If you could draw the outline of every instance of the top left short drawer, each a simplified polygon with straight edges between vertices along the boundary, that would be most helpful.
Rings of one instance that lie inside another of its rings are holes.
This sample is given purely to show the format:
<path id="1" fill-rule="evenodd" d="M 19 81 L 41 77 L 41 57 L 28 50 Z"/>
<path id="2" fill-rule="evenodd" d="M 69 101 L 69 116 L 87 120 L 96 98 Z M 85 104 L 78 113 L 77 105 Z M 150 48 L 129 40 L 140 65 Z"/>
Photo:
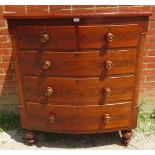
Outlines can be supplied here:
<path id="1" fill-rule="evenodd" d="M 23 49 L 27 50 L 42 49 L 47 49 L 49 50 L 56 49 L 60 50 L 65 49 L 75 49 L 75 27 L 73 26 L 17 26 L 16 31 L 17 45 L 17 49 L 19 50 Z"/>

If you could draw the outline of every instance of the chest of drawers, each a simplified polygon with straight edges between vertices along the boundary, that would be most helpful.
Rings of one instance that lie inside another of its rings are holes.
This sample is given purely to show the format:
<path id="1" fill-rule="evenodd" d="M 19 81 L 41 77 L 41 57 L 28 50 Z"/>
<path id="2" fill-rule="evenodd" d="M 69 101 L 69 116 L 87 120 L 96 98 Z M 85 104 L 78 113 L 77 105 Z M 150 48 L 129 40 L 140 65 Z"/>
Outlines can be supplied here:
<path id="1" fill-rule="evenodd" d="M 23 129 L 26 129 L 26 133 L 29 143 L 35 143 L 35 137 L 32 131 L 40 131 L 66 133 L 74 133 L 78 134 L 110 132 L 120 130 L 122 139 L 125 144 L 129 142 L 132 134 L 131 129 L 136 127 L 137 123 L 138 97 L 141 66 L 141 59 L 143 51 L 143 47 L 144 37 L 147 30 L 149 13 L 96 13 L 92 14 L 84 14 L 52 15 L 36 17 L 27 16 L 23 18 L 19 16 L 7 16 L 9 28 L 12 40 L 14 55 L 14 62 L 15 66 L 20 98 L 20 103 L 19 107 Z"/>

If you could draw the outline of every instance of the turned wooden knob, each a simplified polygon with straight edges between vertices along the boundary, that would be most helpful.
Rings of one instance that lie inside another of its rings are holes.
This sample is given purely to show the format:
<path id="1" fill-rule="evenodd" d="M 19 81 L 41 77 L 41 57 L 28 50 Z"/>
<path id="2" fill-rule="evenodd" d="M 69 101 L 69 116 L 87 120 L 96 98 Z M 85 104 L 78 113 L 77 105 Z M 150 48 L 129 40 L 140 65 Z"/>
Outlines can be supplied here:
<path id="1" fill-rule="evenodd" d="M 40 37 L 40 40 L 42 43 L 46 43 L 49 39 L 49 37 L 50 39 L 49 34 L 45 33 L 46 34 L 42 34 Z"/>
<path id="2" fill-rule="evenodd" d="M 106 38 L 108 42 L 113 42 L 115 37 L 114 34 L 113 34 L 109 32 L 106 34 Z"/>
<path id="3" fill-rule="evenodd" d="M 104 121 L 106 124 L 109 123 L 111 118 L 109 114 L 104 114 Z"/>
<path id="4" fill-rule="evenodd" d="M 47 70 L 51 65 L 51 61 L 49 60 L 45 60 L 42 64 L 42 68 L 45 70 Z"/>
<path id="5" fill-rule="evenodd" d="M 50 123 L 54 123 L 55 121 L 55 115 L 54 114 L 50 114 L 50 115 L 49 119 Z"/>
<path id="6" fill-rule="evenodd" d="M 51 87 L 47 87 L 45 91 L 45 96 L 49 97 L 50 96 L 53 94 L 53 89 Z"/>
<path id="7" fill-rule="evenodd" d="M 109 60 L 108 59 L 105 63 L 106 67 L 108 70 L 112 69 L 113 63 Z"/>
<path id="8" fill-rule="evenodd" d="M 110 88 L 106 87 L 105 89 L 104 87 L 104 92 L 105 96 L 109 96 L 111 93 L 111 92 Z"/>

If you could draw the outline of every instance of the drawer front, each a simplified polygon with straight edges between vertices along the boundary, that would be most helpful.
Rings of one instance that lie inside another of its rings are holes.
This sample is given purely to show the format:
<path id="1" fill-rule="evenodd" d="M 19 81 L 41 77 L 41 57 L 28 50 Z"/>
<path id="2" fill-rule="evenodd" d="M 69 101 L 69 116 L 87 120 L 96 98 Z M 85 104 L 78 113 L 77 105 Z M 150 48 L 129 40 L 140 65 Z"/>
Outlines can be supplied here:
<path id="1" fill-rule="evenodd" d="M 41 76 L 39 75 L 60 76 L 102 76 L 116 74 L 134 73 L 135 72 L 136 52 L 135 50 L 130 51 L 128 50 L 121 50 L 119 51 L 97 52 L 96 51 L 92 52 L 40 52 L 36 52 L 34 51 L 30 52 L 24 51 L 26 52 L 18 52 L 18 56 L 19 55 L 22 73 L 26 75 L 34 75 Z"/>
<path id="2" fill-rule="evenodd" d="M 18 26 L 17 29 L 17 48 L 20 49 L 74 49 L 75 47 L 75 27 L 71 26 L 31 26 Z"/>
<path id="3" fill-rule="evenodd" d="M 93 106 L 82 106 L 84 107 L 78 106 L 55 106 L 39 104 L 31 103 L 27 103 L 27 119 L 28 127 L 32 129 L 48 131 L 66 132 L 70 133 L 74 132 L 78 133 L 95 132 L 103 132 L 107 130 L 113 129 L 128 128 L 130 127 L 131 109 L 131 103 L 124 103 L 115 105 L 101 106 L 103 105 Z"/>
<path id="4" fill-rule="evenodd" d="M 93 26 L 79 26 L 78 33 L 79 31 L 79 48 L 82 49 L 96 49 L 106 48 L 125 47 L 133 47 L 137 46 L 138 37 L 139 33 L 139 25 L 137 24 L 132 24 L 130 25 L 117 25 Z"/>
<path id="5" fill-rule="evenodd" d="M 134 76 L 118 77 L 113 77 L 104 79 L 94 78 L 49 78 L 33 77 L 25 76 L 24 79 L 24 88 L 25 100 L 30 102 L 45 103 L 57 104 L 74 105 L 80 105 L 101 104 L 105 104 L 105 101 L 111 101 L 128 100 L 132 99 L 132 95 L 134 82 Z"/>

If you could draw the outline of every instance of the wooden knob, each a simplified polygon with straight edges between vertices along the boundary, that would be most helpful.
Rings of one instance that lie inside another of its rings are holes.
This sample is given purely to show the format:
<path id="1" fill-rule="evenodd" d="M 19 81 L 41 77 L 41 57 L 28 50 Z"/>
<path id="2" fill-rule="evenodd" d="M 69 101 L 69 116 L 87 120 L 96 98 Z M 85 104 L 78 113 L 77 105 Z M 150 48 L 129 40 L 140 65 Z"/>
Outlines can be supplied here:
<path id="1" fill-rule="evenodd" d="M 105 63 L 107 69 L 110 70 L 112 68 L 113 64 L 110 60 L 107 60 Z"/>
<path id="2" fill-rule="evenodd" d="M 49 39 L 49 37 L 50 39 L 49 34 L 45 33 L 46 34 L 42 34 L 40 38 L 40 40 L 42 43 L 46 43 Z"/>
<path id="3" fill-rule="evenodd" d="M 47 70 L 51 65 L 51 61 L 49 60 L 45 60 L 42 64 L 42 68 L 45 70 Z"/>
<path id="4" fill-rule="evenodd" d="M 45 92 L 45 96 L 49 97 L 50 96 L 53 94 L 53 89 L 51 87 L 47 87 Z"/>
<path id="5" fill-rule="evenodd" d="M 110 88 L 106 87 L 105 89 L 104 87 L 104 92 L 105 96 L 109 96 L 111 93 L 111 92 Z"/>
<path id="6" fill-rule="evenodd" d="M 55 121 L 55 114 L 50 114 L 49 120 L 51 124 L 52 122 L 52 125 Z"/>
<path id="7" fill-rule="evenodd" d="M 115 37 L 112 33 L 108 32 L 106 36 L 107 41 L 109 42 L 113 42 Z"/>
<path id="8" fill-rule="evenodd" d="M 105 124 L 109 123 L 111 118 L 109 114 L 104 114 L 104 120 Z"/>

